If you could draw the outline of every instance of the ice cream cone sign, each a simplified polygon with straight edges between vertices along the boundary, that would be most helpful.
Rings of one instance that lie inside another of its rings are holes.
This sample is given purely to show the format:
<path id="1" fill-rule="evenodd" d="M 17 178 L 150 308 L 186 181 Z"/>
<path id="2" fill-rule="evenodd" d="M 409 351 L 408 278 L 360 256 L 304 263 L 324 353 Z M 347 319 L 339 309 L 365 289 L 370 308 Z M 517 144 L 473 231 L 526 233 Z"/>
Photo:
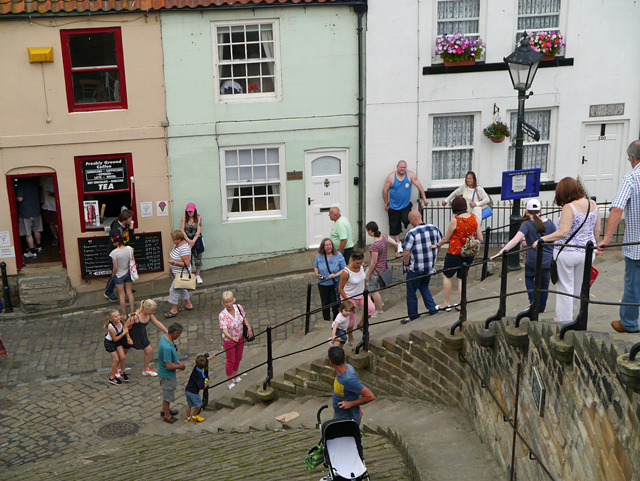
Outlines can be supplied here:
<path id="1" fill-rule="evenodd" d="M 156 202 L 157 210 L 157 216 L 167 216 L 169 212 L 168 208 L 168 204 L 167 201 L 158 201 Z"/>

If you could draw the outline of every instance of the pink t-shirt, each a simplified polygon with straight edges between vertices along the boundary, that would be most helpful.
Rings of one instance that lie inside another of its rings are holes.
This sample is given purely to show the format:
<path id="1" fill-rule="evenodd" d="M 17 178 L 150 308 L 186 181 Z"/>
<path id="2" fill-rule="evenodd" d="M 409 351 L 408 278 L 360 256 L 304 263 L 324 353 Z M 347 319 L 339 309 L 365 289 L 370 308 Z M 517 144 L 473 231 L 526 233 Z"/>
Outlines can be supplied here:
<path id="1" fill-rule="evenodd" d="M 369 248 L 370 252 L 378 252 L 378 255 L 376 263 L 374 267 L 376 273 L 381 274 L 387 269 L 388 265 L 388 243 L 387 236 L 383 234 L 381 239 L 373 243 Z M 371 266 L 371 254 L 368 261 Z"/>
<path id="2" fill-rule="evenodd" d="M 219 326 L 222 331 L 225 327 L 232 337 L 241 338 L 243 333 L 244 311 L 241 305 L 233 305 L 235 313 L 233 317 L 226 308 L 221 311 L 219 315 Z"/>

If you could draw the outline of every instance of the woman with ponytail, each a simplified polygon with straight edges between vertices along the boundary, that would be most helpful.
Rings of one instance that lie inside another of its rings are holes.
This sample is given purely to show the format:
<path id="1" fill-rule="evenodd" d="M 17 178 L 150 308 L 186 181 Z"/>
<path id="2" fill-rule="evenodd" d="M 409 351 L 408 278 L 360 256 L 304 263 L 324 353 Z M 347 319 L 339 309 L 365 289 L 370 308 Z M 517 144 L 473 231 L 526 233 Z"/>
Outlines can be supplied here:
<path id="1" fill-rule="evenodd" d="M 540 217 L 541 205 L 537 199 L 532 199 L 527 202 L 522 225 L 517 233 L 491 260 L 501 255 L 503 251 L 509 250 L 518 245 L 524 240 L 527 247 L 531 247 L 540 237 L 551 234 L 557 230 L 555 224 L 549 219 Z M 553 254 L 553 248 L 550 243 L 549 246 L 544 247 L 543 253 L 542 272 L 542 279 L 539 312 L 545 312 L 548 295 L 548 291 L 550 280 L 550 267 Z M 531 305 L 533 301 L 533 293 L 537 252 L 534 248 L 527 252 L 527 258 L 525 264 L 525 284 L 528 291 L 529 301 Z"/>
<path id="2" fill-rule="evenodd" d="M 381 233 L 376 222 L 372 221 L 366 224 L 366 229 L 369 236 L 373 237 L 374 241 L 369 248 L 370 255 L 369 260 L 369 266 L 365 280 L 368 288 L 370 291 L 376 307 L 376 311 L 372 317 L 376 317 L 383 312 L 382 307 L 382 299 L 378 290 L 383 287 L 386 287 L 382 278 L 382 274 L 389 269 L 388 262 L 388 244 L 394 245 L 396 252 L 395 257 L 399 257 L 398 248 L 398 244 L 393 238 Z"/>

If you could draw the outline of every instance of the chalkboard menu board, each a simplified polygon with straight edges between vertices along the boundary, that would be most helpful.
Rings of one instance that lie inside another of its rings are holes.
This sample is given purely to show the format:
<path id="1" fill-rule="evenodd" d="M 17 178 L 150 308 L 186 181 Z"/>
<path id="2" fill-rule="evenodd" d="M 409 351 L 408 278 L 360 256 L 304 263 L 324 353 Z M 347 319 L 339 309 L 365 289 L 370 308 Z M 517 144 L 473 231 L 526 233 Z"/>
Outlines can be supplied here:
<path id="1" fill-rule="evenodd" d="M 112 274 L 112 262 L 109 254 L 114 247 L 109 237 L 103 236 L 102 237 L 78 238 L 81 267 L 81 276 L 85 279 L 108 276 Z M 163 262 L 162 240 L 160 232 L 152 232 L 148 233 L 135 233 L 129 244 L 134 250 L 134 255 L 139 273 L 164 271 Z"/>
<path id="2" fill-rule="evenodd" d="M 126 158 L 120 158 L 117 159 L 90 160 L 82 163 L 82 169 L 84 188 L 84 193 L 91 192 L 126 190 L 129 189 Z"/>

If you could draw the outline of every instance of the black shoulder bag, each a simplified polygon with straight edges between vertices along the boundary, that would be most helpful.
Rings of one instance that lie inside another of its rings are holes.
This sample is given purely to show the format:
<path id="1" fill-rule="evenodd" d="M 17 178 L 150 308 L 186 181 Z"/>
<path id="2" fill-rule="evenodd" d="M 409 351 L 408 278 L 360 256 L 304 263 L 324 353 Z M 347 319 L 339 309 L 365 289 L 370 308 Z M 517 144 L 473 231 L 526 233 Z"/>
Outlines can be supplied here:
<path id="1" fill-rule="evenodd" d="M 581 229 L 584 225 L 590 213 L 591 202 L 589 199 L 588 204 L 588 209 L 583 222 L 580 226 L 569 238 L 563 245 L 559 250 L 558 254 L 552 259 L 550 267 L 550 274 L 551 282 L 555 285 L 558 281 L 557 258 L 565 247 Z"/>

